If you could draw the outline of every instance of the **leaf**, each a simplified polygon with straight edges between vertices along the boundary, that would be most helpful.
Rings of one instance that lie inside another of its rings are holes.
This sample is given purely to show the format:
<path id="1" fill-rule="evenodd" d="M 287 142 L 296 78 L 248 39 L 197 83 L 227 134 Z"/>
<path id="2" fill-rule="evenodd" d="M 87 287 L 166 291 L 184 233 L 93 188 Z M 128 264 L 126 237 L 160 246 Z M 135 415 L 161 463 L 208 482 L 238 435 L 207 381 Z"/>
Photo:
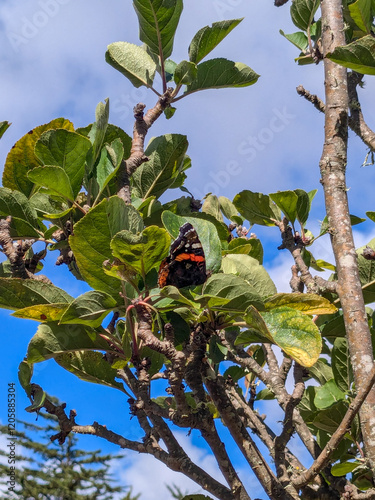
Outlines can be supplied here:
<path id="1" fill-rule="evenodd" d="M 298 32 L 290 34 L 285 34 L 283 30 L 279 29 L 279 33 L 283 36 L 300 50 L 303 51 L 308 47 L 308 38 L 305 33 L 301 32 Z"/>
<path id="2" fill-rule="evenodd" d="M 306 314 L 310 315 L 333 314 L 337 311 L 337 307 L 325 298 L 315 294 L 291 293 L 280 293 L 268 298 L 265 304 L 265 309 L 268 311 L 278 307 L 286 306 L 290 308 L 298 310 Z"/>
<path id="3" fill-rule="evenodd" d="M 334 477 L 337 477 L 344 476 L 350 473 L 361 464 L 360 462 L 356 461 L 352 462 L 346 461 L 333 465 L 331 468 L 331 472 Z"/>
<path id="4" fill-rule="evenodd" d="M 295 220 L 297 215 L 297 211 L 298 195 L 293 191 L 279 191 L 276 193 L 271 193 L 269 196 L 270 198 L 280 209 L 291 223 L 293 224 Z"/>
<path id="5" fill-rule="evenodd" d="M 340 390 L 337 385 L 333 378 L 317 389 L 314 401 L 315 404 L 318 409 L 325 409 L 330 407 L 334 404 L 345 399 L 345 393 Z"/>
<path id="6" fill-rule="evenodd" d="M 277 291 L 275 285 L 267 272 L 263 266 L 259 264 L 258 260 L 248 255 L 234 254 L 229 254 L 223 257 L 221 269 L 226 274 L 234 274 L 239 276 L 250 284 L 262 298 L 268 297 L 275 294 Z"/>
<path id="7" fill-rule="evenodd" d="M 174 80 L 177 85 L 189 85 L 194 81 L 197 76 L 197 68 L 195 64 L 191 62 L 184 60 L 177 65 L 175 69 L 174 76 Z"/>
<path id="8" fill-rule="evenodd" d="M 262 307 L 262 301 L 261 297 L 255 289 L 240 277 L 229 274 L 215 274 L 209 278 L 203 287 L 202 296 L 196 298 L 197 301 L 201 302 L 204 306 L 214 310 L 233 311 L 245 312 L 250 305 L 254 305 L 257 309 Z"/>
<path id="9" fill-rule="evenodd" d="M 375 75 L 375 38 L 371 35 L 367 35 L 345 46 L 336 47 L 334 51 L 326 55 L 326 57 L 334 62 L 359 73 L 366 74 Z"/>
<path id="10" fill-rule="evenodd" d="M 207 89 L 231 88 L 246 87 L 256 83 L 259 77 L 249 66 L 239 62 L 235 62 L 222 58 L 217 58 L 198 64 L 197 69 L 197 78 L 188 86 L 184 96 L 191 93 Z"/>
<path id="11" fill-rule="evenodd" d="M 324 323 L 320 323 L 320 318 L 318 318 L 317 324 L 320 325 L 321 332 L 322 336 L 335 338 L 338 337 L 345 337 L 345 326 L 343 316 L 341 310 L 333 316 L 328 317 L 324 317 Z"/>
<path id="12" fill-rule="evenodd" d="M 28 198 L 33 190 L 33 183 L 27 178 L 27 172 L 40 165 L 40 163 L 35 155 L 34 150 L 35 145 L 44 132 L 51 129 L 65 129 L 74 131 L 73 125 L 70 121 L 63 118 L 58 118 L 45 125 L 42 125 L 30 131 L 19 140 L 16 143 L 7 156 L 4 168 L 3 177 L 3 186 L 13 190 L 17 190 L 21 192 Z"/>
<path id="13" fill-rule="evenodd" d="M 4 121 L 0 122 L 0 139 L 3 136 L 6 131 L 10 126 L 11 124 L 7 121 Z"/>
<path id="14" fill-rule="evenodd" d="M 56 194 L 63 197 L 72 202 L 76 199 L 68 176 L 63 168 L 56 166 L 52 166 L 47 166 L 37 167 L 27 173 L 29 179 L 34 183 L 46 188 L 50 194 Z"/>
<path id="15" fill-rule="evenodd" d="M 226 20 L 214 23 L 210 26 L 206 26 L 200 29 L 194 36 L 189 46 L 189 58 L 193 63 L 197 64 L 205 57 L 243 20 L 243 18 L 240 19 Z"/>
<path id="16" fill-rule="evenodd" d="M 69 306 L 67 303 L 54 303 L 50 304 L 39 304 L 26 307 L 18 310 L 11 315 L 19 318 L 30 319 L 35 320 L 39 322 L 55 322 L 59 321 L 61 317 Z"/>
<path id="17" fill-rule="evenodd" d="M 75 132 L 63 129 L 50 130 L 43 133 L 35 146 L 35 154 L 43 165 L 55 165 L 64 169 L 69 179 L 72 189 L 74 198 L 77 196 L 81 189 L 85 168 L 86 156 L 91 146 L 90 140 Z"/>
<path id="18" fill-rule="evenodd" d="M 112 296 L 117 297 L 117 294 L 120 290 L 120 284 L 119 280 L 105 273 L 103 267 L 103 262 L 112 259 L 112 252 L 110 246 L 110 242 L 114 235 L 120 231 L 125 229 L 135 233 L 142 231 L 143 227 L 143 222 L 141 216 L 134 207 L 125 204 L 125 202 L 117 196 L 104 200 L 86 214 L 74 227 L 74 235 L 70 236 L 69 243 L 74 253 L 79 270 L 82 276 L 92 288 L 105 292 Z"/>
<path id="19" fill-rule="evenodd" d="M 121 164 L 122 160 L 124 156 L 124 149 L 121 140 L 117 138 L 109 145 L 105 145 L 102 149 L 100 159 L 98 164 L 96 168 L 96 177 L 100 190 L 98 196 L 102 193 L 105 188 L 112 178 L 114 178 Z"/>
<path id="20" fill-rule="evenodd" d="M 0 216 L 11 216 L 25 221 L 33 227 L 38 227 L 38 217 L 36 211 L 30 203 L 26 196 L 22 193 L 18 191 L 13 191 L 7 188 L 0 187 Z"/>
<path id="21" fill-rule="evenodd" d="M 139 36 L 141 41 L 145 43 L 155 55 L 162 56 L 165 61 L 172 53 L 174 38 L 180 17 L 183 8 L 183 4 L 182 0 L 134 0 L 133 4 L 138 17 L 140 31 Z"/>
<path id="22" fill-rule="evenodd" d="M 81 133 L 89 138 L 92 145 L 91 150 L 87 153 L 86 175 L 85 182 L 88 183 L 90 178 L 91 178 L 95 163 L 101 151 L 103 143 L 107 135 L 109 114 L 109 99 L 107 98 L 104 103 L 99 101 L 95 111 L 95 122 L 84 129 L 79 130 Z"/>
<path id="23" fill-rule="evenodd" d="M 362 286 L 372 283 L 375 279 L 375 261 L 365 259 L 362 254 L 364 249 L 368 247 L 375 250 L 375 237 L 368 244 L 357 249 L 358 261 L 359 275 Z"/>
<path id="24" fill-rule="evenodd" d="M 307 316 L 300 312 L 287 307 L 281 307 L 268 312 L 263 312 L 262 316 L 270 332 L 275 343 L 302 366 L 309 367 L 313 365 L 317 360 L 320 354 L 322 346 L 321 336 L 319 330 L 310 317 Z"/>
<path id="25" fill-rule="evenodd" d="M 25 411 L 31 413 L 41 408 L 43 405 L 46 398 L 46 393 L 39 387 L 37 387 L 33 392 L 33 397 L 32 395 L 33 400 L 33 404 L 25 408 Z"/>
<path id="26" fill-rule="evenodd" d="M 182 294 L 178 288 L 170 285 L 163 287 L 160 292 L 161 296 L 170 298 L 170 299 L 188 306 L 190 308 L 196 309 L 196 304 L 192 301 L 187 298 Z M 157 307 L 160 308 L 160 302 Z M 175 308 L 175 306 L 172 307 Z"/>
<path id="27" fill-rule="evenodd" d="M 152 196 L 159 197 L 168 189 L 173 187 L 179 176 L 188 166 L 184 161 L 188 145 L 187 139 L 185 135 L 175 134 L 169 134 L 159 137 L 153 138 L 147 146 L 145 154 L 150 160 L 139 166 L 132 176 L 133 190 L 133 195 L 143 198 L 147 198 Z"/>
<path id="28" fill-rule="evenodd" d="M 223 221 L 223 218 L 220 209 L 220 205 L 218 199 L 216 195 L 211 195 L 211 194 L 206 197 L 202 207 L 202 212 L 210 214 L 217 220 L 221 222 Z"/>
<path id="29" fill-rule="evenodd" d="M 308 371 L 310 376 L 316 380 L 320 385 L 323 385 L 330 380 L 333 379 L 333 372 L 331 366 L 330 367 L 325 359 L 318 359 L 314 365 L 310 367 Z"/>
<path id="30" fill-rule="evenodd" d="M 179 230 L 182 225 L 187 222 L 191 223 L 196 231 L 202 244 L 205 255 L 207 269 L 216 272 L 220 269 L 221 263 L 221 243 L 216 229 L 213 223 L 199 218 L 191 217 L 179 216 L 169 211 L 164 211 L 162 215 L 162 220 L 163 224 L 174 240 L 179 236 Z"/>
<path id="31" fill-rule="evenodd" d="M 311 25 L 313 21 L 315 12 L 319 6 L 320 2 L 319 0 L 293 0 L 290 10 L 292 20 L 295 25 L 301 30 L 306 31 Z"/>
<path id="32" fill-rule="evenodd" d="M 115 380 L 117 374 L 117 370 L 113 368 L 100 352 L 87 351 L 77 351 L 75 352 L 66 352 L 55 357 L 55 361 L 61 366 L 81 379 L 85 381 L 104 385 L 118 389 L 127 394 L 128 394 L 124 389 L 123 385 Z"/>
<path id="33" fill-rule="evenodd" d="M 93 350 L 101 350 L 106 351 L 110 350 L 109 344 L 105 340 L 100 337 L 98 332 L 91 328 L 81 325 L 59 325 L 53 323 L 49 324 L 40 324 L 36 333 L 32 338 L 29 344 L 27 354 L 27 361 L 30 363 L 37 363 L 49 359 L 54 358 L 59 355 L 70 351 Z"/>
<path id="34" fill-rule="evenodd" d="M 236 208 L 232 202 L 226 197 L 222 196 L 221 195 L 218 199 L 220 204 L 220 207 L 225 217 L 230 220 L 233 221 L 232 217 L 238 217 L 238 212 Z"/>
<path id="35" fill-rule="evenodd" d="M 100 326 L 105 317 L 117 306 L 117 301 L 111 296 L 103 292 L 94 290 L 85 293 L 76 298 L 69 306 L 59 321 L 60 324 L 85 324 L 94 328 Z"/>
<path id="36" fill-rule="evenodd" d="M 353 381 L 353 377 L 349 354 L 347 342 L 346 338 L 336 338 L 333 346 L 332 353 L 332 369 L 334 377 L 335 382 L 340 390 L 344 392 L 347 392 L 351 389 L 351 385 Z"/>
<path id="37" fill-rule="evenodd" d="M 14 278 L 0 278 L 0 307 L 2 308 L 15 310 L 27 307 L 41 304 L 64 303 L 68 304 L 74 299 L 63 290 L 51 284 L 44 283 L 37 280 L 25 280 Z"/>
<path id="38" fill-rule="evenodd" d="M 27 361 L 22 361 L 19 365 L 18 374 L 18 378 L 21 385 L 27 394 L 29 396 L 30 396 L 31 390 L 30 384 L 33 373 L 33 365 L 26 362 Z"/>
<path id="39" fill-rule="evenodd" d="M 156 65 L 151 57 L 142 47 L 126 42 L 116 42 L 109 45 L 105 56 L 106 62 L 123 74 L 127 78 L 128 78 L 134 87 L 138 88 L 143 85 L 151 89 L 152 87 L 156 69 Z"/>
<path id="40" fill-rule="evenodd" d="M 313 190 L 308 193 L 301 189 L 297 189 L 293 191 L 298 195 L 297 208 L 297 220 L 301 223 L 302 227 L 306 222 L 308 218 L 311 207 L 311 203 L 317 192 L 317 189 Z"/>
<path id="41" fill-rule="evenodd" d="M 164 258 L 168 253 L 170 245 L 170 237 L 168 233 L 165 229 L 154 226 L 148 226 L 140 235 L 136 235 L 129 231 L 124 230 L 116 234 L 111 243 L 111 247 L 114 256 L 138 273 L 144 276 Z"/>
<path id="42" fill-rule="evenodd" d="M 256 224 L 268 226 L 274 226 L 273 219 L 281 221 L 281 214 L 279 208 L 271 201 L 269 196 L 261 193 L 258 193 L 245 190 L 236 195 L 233 201 L 234 204 L 242 216 L 243 216 L 252 224 Z"/>
<path id="43" fill-rule="evenodd" d="M 373 23 L 373 19 L 375 12 L 372 2 L 372 0 L 358 0 L 348 6 L 349 11 L 351 17 L 359 28 L 364 32 L 370 34 L 371 32 L 371 28 Z"/>

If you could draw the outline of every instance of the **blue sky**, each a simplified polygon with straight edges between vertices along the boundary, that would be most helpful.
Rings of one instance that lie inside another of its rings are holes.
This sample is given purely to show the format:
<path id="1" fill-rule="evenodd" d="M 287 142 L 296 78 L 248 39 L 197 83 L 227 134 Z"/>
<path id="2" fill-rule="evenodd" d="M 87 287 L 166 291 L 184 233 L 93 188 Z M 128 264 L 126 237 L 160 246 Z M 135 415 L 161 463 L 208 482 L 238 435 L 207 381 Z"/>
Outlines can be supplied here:
<path id="1" fill-rule="evenodd" d="M 262 76 L 252 87 L 199 92 L 178 102 L 173 120 L 159 119 L 149 132 L 149 138 L 170 132 L 187 134 L 193 167 L 188 173 L 187 186 L 197 198 L 209 191 L 232 198 L 243 189 L 267 193 L 285 189 L 320 189 L 314 201 L 310 227 L 315 233 L 325 214 L 318 165 L 322 148 L 324 116 L 297 95 L 295 88 L 300 84 L 323 98 L 323 66 L 298 67 L 294 60 L 299 52 L 279 34 L 279 28 L 288 33 L 296 31 L 289 17 L 289 4 L 276 10 L 271 0 L 189 0 L 185 4 L 172 58 L 177 62 L 187 58 L 188 44 L 198 29 L 215 21 L 244 17 L 243 21 L 213 53 L 211 57 L 224 57 L 246 63 Z M 98 0 L 30 0 L 26 2 L 2 0 L 0 6 L 0 121 L 7 120 L 13 124 L 0 141 L 0 170 L 12 145 L 29 130 L 60 116 L 70 119 L 77 128 L 93 122 L 96 103 L 110 97 L 110 121 L 132 134 L 132 107 L 141 100 L 149 107 L 155 103 L 155 94 L 142 88 L 134 89 L 128 81 L 105 62 L 104 56 L 107 45 L 118 40 L 138 43 L 138 23 L 130 1 L 120 0 L 104 1 Z M 78 423 L 87 424 L 97 420 L 117 432 L 137 436 L 137 424 L 129 418 L 127 406 L 122 395 L 114 390 L 82 382 L 61 370 L 52 360 L 35 367 L 35 381 L 78 411 Z M 190 492 L 198 491 L 183 478 L 175 477 L 151 459 L 128 453 L 118 472 L 125 484 L 133 483 L 137 492 L 143 490 L 142 500 L 152 500 L 167 495 L 164 484 L 171 480 Z M 2 395 L 8 382 L 17 381 L 17 365 L 25 354 L 28 343 L 38 324 L 9 317 L 9 311 L 0 310 L 2 349 L 0 361 L 2 368 Z M 373 199 L 374 167 L 361 168 L 367 148 L 350 132 L 348 181 L 351 212 L 362 217 L 367 210 L 375 210 Z M 255 227 L 254 231 L 262 238 L 265 249 L 265 264 L 280 290 L 288 290 L 291 263 L 288 255 L 278 252 L 279 239 L 278 230 Z M 55 256 L 50 256 L 44 268 L 55 284 L 65 288 L 75 297 L 87 289 L 71 277 L 64 268 L 54 266 Z M 202 466 L 217 474 L 217 466 L 207 454 L 199 437 L 188 438 L 183 431 L 178 434 Z M 359 91 L 368 124 L 374 128 L 374 79 L 367 77 L 365 89 Z M 375 235 L 375 225 L 367 222 L 356 230 L 357 245 L 363 245 Z M 313 251 L 316 257 L 331 261 L 328 239 L 319 241 Z M 82 446 L 116 451 L 115 447 L 91 437 L 81 439 Z M 28 402 L 20 386 L 17 393 L 18 418 L 24 419 Z M 265 498 L 252 476 L 246 473 L 252 494 Z M 239 470 L 246 470 L 241 457 L 234 457 Z M 0 415 L 2 422 L 6 417 L 4 395 Z M 146 466 L 149 484 L 144 484 Z M 279 414 L 273 409 L 275 421 Z"/>

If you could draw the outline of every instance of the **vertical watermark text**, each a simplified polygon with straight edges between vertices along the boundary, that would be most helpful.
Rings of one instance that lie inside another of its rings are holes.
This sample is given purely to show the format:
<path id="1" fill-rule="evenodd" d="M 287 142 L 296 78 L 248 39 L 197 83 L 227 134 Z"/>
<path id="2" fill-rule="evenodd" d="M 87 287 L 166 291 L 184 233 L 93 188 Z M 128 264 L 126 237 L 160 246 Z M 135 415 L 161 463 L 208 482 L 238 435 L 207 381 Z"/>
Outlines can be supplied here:
<path id="1" fill-rule="evenodd" d="M 16 479 L 16 442 L 17 438 L 16 433 L 16 385 L 13 381 L 12 383 L 8 383 L 7 404 L 8 412 L 8 422 L 7 426 L 8 432 L 7 443 L 8 469 L 7 474 L 8 478 L 6 482 L 8 486 L 8 491 L 15 493 Z"/>

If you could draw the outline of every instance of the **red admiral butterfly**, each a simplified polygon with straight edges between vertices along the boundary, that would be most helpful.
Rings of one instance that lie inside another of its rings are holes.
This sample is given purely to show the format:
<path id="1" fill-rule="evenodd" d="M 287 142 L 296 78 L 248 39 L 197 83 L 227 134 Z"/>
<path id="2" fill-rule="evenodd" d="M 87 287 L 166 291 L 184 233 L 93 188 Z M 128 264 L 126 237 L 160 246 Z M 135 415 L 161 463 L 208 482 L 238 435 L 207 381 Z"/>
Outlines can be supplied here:
<path id="1" fill-rule="evenodd" d="M 172 243 L 169 256 L 164 259 L 160 266 L 158 278 L 158 284 L 160 288 L 170 285 L 180 288 L 193 285 L 203 284 L 207 278 L 205 257 L 202 245 L 195 229 L 190 223 L 185 223 L 180 229 L 179 237 Z"/>

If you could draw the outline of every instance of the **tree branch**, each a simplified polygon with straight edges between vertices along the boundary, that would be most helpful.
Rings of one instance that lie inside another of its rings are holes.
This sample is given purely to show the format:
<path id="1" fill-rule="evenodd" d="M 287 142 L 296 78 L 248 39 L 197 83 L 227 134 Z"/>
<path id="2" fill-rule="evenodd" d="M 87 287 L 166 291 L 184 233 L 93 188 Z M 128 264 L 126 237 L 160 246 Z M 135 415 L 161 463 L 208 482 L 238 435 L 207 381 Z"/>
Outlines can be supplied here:
<path id="1" fill-rule="evenodd" d="M 318 457 L 307 471 L 303 472 L 293 483 L 297 488 L 301 488 L 307 484 L 328 465 L 330 457 L 336 449 L 350 427 L 354 419 L 357 414 L 375 382 L 375 365 L 374 365 L 369 375 L 364 383 L 360 388 L 357 395 L 349 407 L 337 430 L 335 431 L 326 445 Z"/>
<path id="2" fill-rule="evenodd" d="M 131 204 L 130 181 L 131 176 L 140 165 L 148 160 L 144 153 L 144 148 L 145 138 L 149 129 L 152 125 L 169 105 L 172 99 L 173 88 L 168 88 L 158 100 L 155 106 L 147 111 L 144 117 L 145 104 L 139 103 L 134 107 L 134 115 L 135 121 L 133 129 L 133 135 L 132 146 L 130 156 L 127 160 L 123 160 L 118 174 L 118 196 L 124 200 L 127 204 Z"/>
<path id="3" fill-rule="evenodd" d="M 364 303 L 358 269 L 357 257 L 352 234 L 347 195 L 346 176 L 348 125 L 348 98 L 346 69 L 336 64 L 328 59 L 324 59 L 326 104 L 325 121 L 325 141 L 320 162 L 321 180 L 324 190 L 326 208 L 338 278 L 338 293 L 341 303 L 356 387 L 359 388 L 371 370 L 374 362 L 371 338 Z M 324 55 L 333 51 L 336 47 L 345 45 L 345 28 L 343 20 L 341 0 L 323 0 L 321 4 L 322 20 L 322 39 Z M 375 427 L 372 422 L 373 409 L 375 404 L 375 389 L 372 389 L 366 401 L 361 407 L 360 414 L 365 450 L 375 478 Z"/>

